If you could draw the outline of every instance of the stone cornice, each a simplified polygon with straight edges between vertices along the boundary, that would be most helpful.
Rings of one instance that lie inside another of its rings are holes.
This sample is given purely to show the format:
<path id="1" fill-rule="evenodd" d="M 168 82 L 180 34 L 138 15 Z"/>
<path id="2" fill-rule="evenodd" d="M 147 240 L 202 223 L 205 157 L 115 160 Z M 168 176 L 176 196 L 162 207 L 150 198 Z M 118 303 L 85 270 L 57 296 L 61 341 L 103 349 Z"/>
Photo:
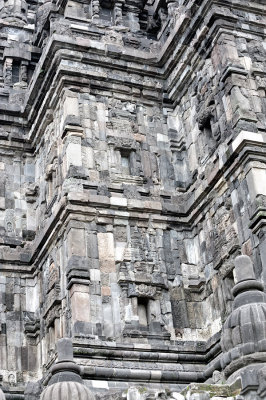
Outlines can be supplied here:
<path id="1" fill-rule="evenodd" d="M 116 67 L 122 71 L 126 69 L 130 73 L 141 71 L 140 65 L 144 63 L 148 67 L 144 69 L 147 76 L 152 75 L 160 79 L 168 79 L 167 88 L 171 101 L 175 101 L 176 94 L 188 79 L 192 78 L 195 69 L 200 68 L 199 63 L 204 61 L 206 54 L 206 45 L 210 52 L 210 43 L 214 44 L 221 31 L 228 30 L 236 35 L 240 30 L 243 34 L 245 30 L 242 26 L 234 26 L 234 17 L 232 13 L 224 16 L 216 7 L 220 5 L 224 6 L 220 1 L 204 1 L 193 17 L 190 15 L 190 23 L 186 22 L 181 18 L 181 23 L 176 25 L 173 32 L 164 45 L 157 59 L 143 50 L 132 53 L 132 49 L 128 48 L 121 50 L 120 46 L 103 43 L 88 39 L 73 39 L 58 35 L 53 35 L 44 49 L 28 90 L 24 111 L 19 107 L 6 107 L 0 111 L 8 115 L 12 113 L 16 116 L 21 115 L 25 117 L 29 114 L 29 122 L 41 103 L 51 84 L 51 80 L 54 75 L 53 69 L 58 65 L 60 57 L 57 52 L 64 49 L 71 49 L 71 58 L 86 63 L 93 63 L 92 59 L 94 55 L 98 54 L 97 63 L 104 67 L 112 65 L 112 58 L 116 58 Z M 191 55 L 197 47 L 198 57 L 193 59 L 192 66 L 189 66 L 192 60 L 188 53 L 182 64 L 182 55 L 191 45 Z M 186 33 L 184 41 L 176 46 L 180 32 L 184 32 L 185 29 Z M 232 3 L 233 8 L 249 8 L 238 1 Z M 262 14 L 262 6 L 252 3 L 253 10 Z M 263 27 L 262 23 L 248 21 L 249 24 Z M 177 63 L 181 65 L 180 69 L 176 70 Z M 254 28 L 254 36 L 259 34 Z M 171 75 L 173 70 L 175 71 L 171 79 Z M 86 58 L 82 52 L 86 52 Z"/>
<path id="2" fill-rule="evenodd" d="M 163 203 L 159 201 L 128 199 L 123 199 L 123 204 L 116 204 L 111 197 L 93 195 L 86 193 L 70 193 L 62 198 L 55 204 L 53 213 L 28 252 L 23 259 L 14 256 L 11 251 L 9 256 L 0 259 L 1 269 L 6 271 L 11 269 L 14 271 L 13 264 L 17 263 L 17 273 L 35 271 L 34 263 L 36 266 L 45 255 L 50 245 L 55 241 L 62 226 L 66 226 L 71 219 L 76 219 L 80 217 L 84 221 L 88 218 L 92 218 L 99 222 L 110 219 L 110 223 L 115 216 L 121 219 L 136 219 L 145 221 L 149 221 L 151 214 L 153 217 L 153 221 L 161 224 L 175 226 L 178 230 L 178 225 L 191 231 L 204 216 L 208 205 L 212 199 L 211 194 L 216 185 L 221 185 L 223 179 L 227 180 L 242 166 L 254 159 L 262 159 L 266 162 L 264 149 L 266 145 L 264 141 L 263 135 L 249 132 L 242 131 L 234 140 L 224 154 L 223 160 L 219 167 L 212 176 L 211 180 L 207 186 L 197 186 L 188 201 L 184 203 L 182 207 L 178 204 L 174 205 L 167 209 Z"/>
<path id="3" fill-rule="evenodd" d="M 207 342 L 196 342 L 178 341 L 165 345 L 157 345 L 155 350 L 152 345 L 146 344 L 145 346 L 136 344 L 122 344 L 116 343 L 115 348 L 111 342 L 101 342 L 75 339 L 73 344 L 74 346 L 74 355 L 77 362 L 84 366 L 86 359 L 92 359 L 96 360 L 107 359 L 110 357 L 115 357 L 117 363 L 121 362 L 121 366 L 125 361 L 138 362 L 138 369 L 134 370 L 132 366 L 133 373 L 126 376 L 120 370 L 118 366 L 115 371 L 109 367 L 104 368 L 100 367 L 90 367 L 82 366 L 82 374 L 84 378 L 91 379 L 100 379 L 104 376 L 109 376 L 109 380 L 133 380 L 141 382 L 143 380 L 155 382 L 168 382 L 170 383 L 174 381 L 185 382 L 189 379 L 198 382 L 205 380 L 212 376 L 213 371 L 221 368 L 219 358 L 220 358 L 221 350 L 219 342 L 220 338 L 220 333 L 216 333 Z M 181 363 L 186 365 L 186 372 L 167 370 L 160 368 L 160 363 L 172 365 Z M 148 367 L 143 375 L 140 362 L 156 362 L 157 366 L 156 373 L 152 374 Z M 190 369 L 189 364 L 197 364 L 198 372 L 194 372 L 193 367 Z"/>

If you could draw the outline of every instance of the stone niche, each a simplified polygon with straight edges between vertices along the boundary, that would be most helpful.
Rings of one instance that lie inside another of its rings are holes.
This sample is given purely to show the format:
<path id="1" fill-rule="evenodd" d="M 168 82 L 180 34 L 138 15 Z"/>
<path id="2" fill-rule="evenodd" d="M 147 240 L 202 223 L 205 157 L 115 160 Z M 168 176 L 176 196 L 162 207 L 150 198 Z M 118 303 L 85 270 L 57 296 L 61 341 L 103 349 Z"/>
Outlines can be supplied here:
<path id="1" fill-rule="evenodd" d="M 131 265 L 122 264 L 120 268 L 119 281 L 122 291 L 121 302 L 121 306 L 124 310 L 124 325 L 123 336 L 132 337 L 138 337 L 155 338 L 170 339 L 170 334 L 165 327 L 161 306 L 163 294 L 168 293 L 168 287 L 166 282 L 156 270 L 155 265 L 138 262 L 131 269 Z"/>

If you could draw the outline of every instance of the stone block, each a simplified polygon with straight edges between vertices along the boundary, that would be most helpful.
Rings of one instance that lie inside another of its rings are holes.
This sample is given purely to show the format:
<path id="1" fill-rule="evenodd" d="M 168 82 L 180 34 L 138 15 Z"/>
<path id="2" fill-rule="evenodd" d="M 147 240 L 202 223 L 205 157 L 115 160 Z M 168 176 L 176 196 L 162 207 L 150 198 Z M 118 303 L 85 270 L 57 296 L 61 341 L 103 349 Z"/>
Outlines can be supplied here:
<path id="1" fill-rule="evenodd" d="M 68 244 L 68 253 L 69 257 L 73 255 L 81 257 L 85 257 L 86 255 L 86 250 L 85 233 L 84 229 L 71 228 L 71 229 L 68 234 L 67 240 Z"/>
<path id="2" fill-rule="evenodd" d="M 59 362 L 68 360 L 69 361 L 73 361 L 73 349 L 72 340 L 68 338 L 61 338 L 63 339 L 59 339 L 56 344 L 58 360 Z"/>
<path id="3" fill-rule="evenodd" d="M 102 272 L 108 273 L 115 272 L 115 258 L 114 243 L 113 234 L 111 233 L 99 233 L 97 234 L 98 240 L 98 248 L 99 254 L 100 268 Z"/>
<path id="4" fill-rule="evenodd" d="M 63 113 L 65 119 L 68 115 L 79 116 L 79 111 L 78 98 L 73 94 L 69 92 L 64 101 L 64 106 Z"/>
<path id="5" fill-rule="evenodd" d="M 235 262 L 235 269 L 236 283 L 251 279 L 254 280 L 255 276 L 253 266 L 250 257 L 244 255 L 236 257 Z"/>
<path id="6" fill-rule="evenodd" d="M 66 167 L 68 171 L 70 167 L 71 166 L 82 167 L 82 161 L 81 144 L 79 143 L 70 143 L 67 145 L 66 152 Z"/>
<path id="7" fill-rule="evenodd" d="M 247 177 L 246 175 L 249 191 L 249 193 L 251 201 L 254 201 L 255 199 L 259 194 L 266 195 L 266 170 L 262 168 L 253 168 L 247 173 Z"/>
<path id="8" fill-rule="evenodd" d="M 88 293 L 84 292 L 77 291 L 73 291 L 73 293 L 71 297 L 72 319 L 74 321 L 90 322 L 90 296 Z"/>

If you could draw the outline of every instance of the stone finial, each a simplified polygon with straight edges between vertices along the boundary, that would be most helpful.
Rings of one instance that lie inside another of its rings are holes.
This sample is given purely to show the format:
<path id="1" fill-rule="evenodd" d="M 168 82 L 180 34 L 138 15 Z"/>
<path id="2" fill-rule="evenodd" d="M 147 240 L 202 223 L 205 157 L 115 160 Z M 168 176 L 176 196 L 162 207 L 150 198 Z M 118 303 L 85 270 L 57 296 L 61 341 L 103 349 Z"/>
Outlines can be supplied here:
<path id="1" fill-rule="evenodd" d="M 245 255 L 242 255 L 235 258 L 235 269 L 236 283 L 249 280 L 255 280 L 255 276 L 251 258 Z"/>
<path id="2" fill-rule="evenodd" d="M 74 362 L 73 355 L 73 349 L 72 340 L 68 338 L 63 338 L 57 341 L 57 345 L 58 359 L 55 365 L 51 369 L 52 376 L 49 381 L 48 385 L 43 392 L 41 396 L 41 400 L 95 400 L 93 393 L 84 385 L 80 375 L 81 371 L 79 366 Z"/>
<path id="3" fill-rule="evenodd" d="M 80 383 L 74 382 L 60 382 L 48 387 L 44 391 L 41 396 L 41 400 L 96 400 L 93 394 L 87 387 Z"/>
<path id="4" fill-rule="evenodd" d="M 251 363 L 259 365 L 261 362 L 259 356 L 260 352 L 265 352 L 266 346 L 265 324 L 266 322 L 266 297 L 264 293 L 264 288 L 262 283 L 256 280 L 251 259 L 247 256 L 238 256 L 235 260 L 236 283 L 232 291 L 234 299 L 232 311 L 224 323 L 221 338 L 221 346 L 223 353 L 221 360 L 221 366 L 227 379 L 231 374 L 240 375 L 241 371 Z"/>
<path id="5" fill-rule="evenodd" d="M 56 345 L 58 354 L 58 359 L 56 363 L 52 366 L 51 371 L 52 376 L 49 382 L 48 386 L 52 385 L 58 382 L 66 382 L 70 381 L 82 383 L 82 380 L 80 376 L 80 367 L 74 362 L 73 355 L 73 349 L 72 340 L 68 338 L 64 338 L 58 340 Z"/>

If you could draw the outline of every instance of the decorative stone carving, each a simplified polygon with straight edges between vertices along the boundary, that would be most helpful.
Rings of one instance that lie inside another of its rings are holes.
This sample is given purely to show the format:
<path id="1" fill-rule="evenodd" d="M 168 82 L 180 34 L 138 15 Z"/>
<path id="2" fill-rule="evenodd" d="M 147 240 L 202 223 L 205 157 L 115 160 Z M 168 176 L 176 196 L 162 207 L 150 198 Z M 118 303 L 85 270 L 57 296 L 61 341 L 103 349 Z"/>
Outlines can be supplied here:
<path id="1" fill-rule="evenodd" d="M 122 37 L 121 33 L 113 31 L 109 32 L 105 32 L 107 33 L 102 37 L 102 41 L 106 43 L 116 44 L 121 45 L 123 43 L 122 38 Z M 113 125 L 108 125 L 111 126 Z"/>
<path id="2" fill-rule="evenodd" d="M 25 334 L 30 344 L 35 345 L 39 336 L 40 332 L 40 318 L 38 318 L 34 316 L 35 317 L 29 317 L 25 320 L 24 329 Z"/>
<path id="3" fill-rule="evenodd" d="M 7 0 L 4 2 L 4 6 L 0 10 L 0 14 L 1 18 L 5 19 L 14 20 L 22 20 L 23 22 L 27 22 L 27 16 L 28 6 L 26 1 L 24 0 L 17 0 L 16 2 L 12 2 L 12 0 Z"/>
<path id="4" fill-rule="evenodd" d="M 0 355 L 0 371 L 4 378 L 3 390 L 8 398 L 39 400 L 43 389 L 43 396 L 88 397 L 87 388 L 91 388 L 97 399 L 159 400 L 203 400 L 207 399 L 260 400 L 265 396 L 265 301 L 262 286 L 266 281 L 266 216 L 265 9 L 264 1 L 150 0 L 0 0 Z M 255 267 L 254 275 L 244 258 L 236 269 L 235 299 L 231 295 L 233 276 L 232 260 L 241 250 L 252 257 Z M 73 338 L 73 354 L 60 354 L 55 345 L 59 337 Z M 229 386 L 238 376 L 242 382 Z M 245 280 L 238 272 L 245 271 Z"/>
<path id="5" fill-rule="evenodd" d="M 11 58 L 7 58 L 5 61 L 4 68 L 4 81 L 5 85 L 9 85 L 8 86 L 12 85 L 12 72 L 13 60 Z"/>
<path id="6" fill-rule="evenodd" d="M 32 183 L 28 185 L 25 192 L 26 197 L 26 201 L 29 203 L 34 203 L 37 199 L 37 197 L 39 193 L 39 187 L 36 183 Z"/>
<path id="7" fill-rule="evenodd" d="M 156 287 L 150 286 L 145 284 L 141 284 L 137 285 L 133 284 L 134 285 L 129 284 L 128 293 L 129 297 L 133 296 L 137 296 L 150 298 L 154 298 L 156 294 L 157 290 Z"/>
<path id="8" fill-rule="evenodd" d="M 214 248 L 214 258 L 216 263 L 219 263 L 220 258 L 227 257 L 229 252 L 239 248 L 236 231 L 232 222 L 232 213 L 228 210 L 230 210 L 227 203 L 219 207 L 216 213 L 214 218 L 215 224 L 215 231 L 213 232 Z"/>
<path id="9" fill-rule="evenodd" d="M 5 224 L 6 234 L 9 236 L 11 236 L 15 234 L 15 214 L 14 210 L 10 209 L 7 209 L 5 213 Z"/>
<path id="10" fill-rule="evenodd" d="M 59 382 L 50 386 L 43 392 L 41 396 L 41 400 L 48 400 L 52 399 L 57 400 L 69 400 L 74 398 L 77 400 L 93 400 L 94 398 L 93 394 L 85 386 L 78 382 Z"/>
<path id="11" fill-rule="evenodd" d="M 24 82 L 25 86 L 24 87 L 28 86 L 27 85 L 28 76 L 27 71 L 27 66 L 28 64 L 24 62 L 21 62 L 20 71 L 20 82 Z"/>
<path id="12" fill-rule="evenodd" d="M 99 17 L 100 5 L 100 1 L 98 0 L 92 0 L 91 5 L 92 3 L 92 18 L 93 20 L 97 20 Z"/>
<path id="13" fill-rule="evenodd" d="M 255 276 L 252 263 L 249 257 L 244 255 L 236 257 L 235 265 L 236 284 L 233 289 L 234 298 L 233 309 L 231 315 L 227 319 L 223 327 L 221 342 L 222 349 L 224 354 L 221 360 L 221 364 L 227 378 L 233 373 L 250 364 L 251 359 L 253 364 L 260 363 L 259 353 L 265 351 L 265 347 L 266 339 L 263 328 L 266 322 L 266 298 L 263 292 L 263 285 L 255 279 Z"/>
<path id="14" fill-rule="evenodd" d="M 115 25 L 122 25 L 123 19 L 122 14 L 122 10 L 123 4 L 126 2 L 123 0 L 116 0 L 114 6 L 114 17 Z"/>
<path id="15" fill-rule="evenodd" d="M 55 285 L 59 283 L 60 277 L 60 270 L 58 266 L 57 267 L 53 261 L 52 260 L 49 267 L 48 276 L 48 284 L 47 291 L 49 292 Z"/>

